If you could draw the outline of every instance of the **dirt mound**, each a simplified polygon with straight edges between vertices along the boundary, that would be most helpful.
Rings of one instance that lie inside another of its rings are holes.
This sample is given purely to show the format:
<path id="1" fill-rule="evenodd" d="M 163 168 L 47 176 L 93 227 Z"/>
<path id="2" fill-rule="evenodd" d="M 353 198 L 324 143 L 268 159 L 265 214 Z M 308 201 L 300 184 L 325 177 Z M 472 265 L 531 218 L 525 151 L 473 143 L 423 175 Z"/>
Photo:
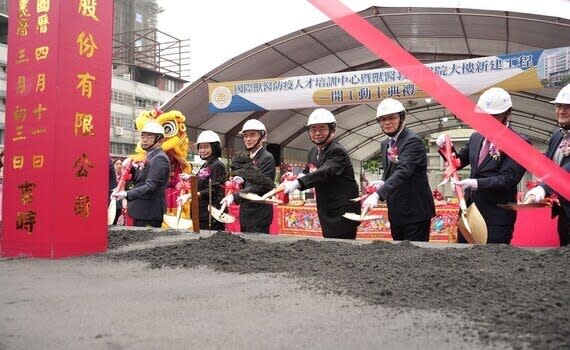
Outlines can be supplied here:
<path id="1" fill-rule="evenodd" d="M 406 242 L 395 244 L 385 242 L 357 245 L 343 242 L 304 240 L 281 243 L 253 240 L 225 233 L 216 233 L 212 237 L 181 242 L 173 245 L 113 254 L 113 259 L 135 259 L 149 262 L 152 268 L 171 267 L 195 268 L 203 265 L 220 271 L 240 273 L 278 273 L 301 279 L 306 286 L 326 292 L 357 297 L 369 303 L 405 310 L 409 308 L 436 310 L 451 314 L 460 314 L 480 325 L 477 331 L 483 341 L 507 341 L 515 348 L 570 349 L 570 278 L 569 274 L 570 248 L 543 250 L 529 250 L 500 245 L 477 246 L 463 249 L 454 248 L 438 249 L 421 248 Z M 122 235 L 126 233 L 114 232 L 109 236 Z"/>

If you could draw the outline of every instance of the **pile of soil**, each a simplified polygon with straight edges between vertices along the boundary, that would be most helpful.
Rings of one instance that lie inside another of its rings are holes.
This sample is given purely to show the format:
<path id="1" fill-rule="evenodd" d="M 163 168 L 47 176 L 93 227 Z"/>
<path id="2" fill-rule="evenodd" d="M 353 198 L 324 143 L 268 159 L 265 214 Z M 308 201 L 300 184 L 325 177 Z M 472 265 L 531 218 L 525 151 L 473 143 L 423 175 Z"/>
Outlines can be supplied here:
<path id="1" fill-rule="evenodd" d="M 108 240 L 108 249 L 111 250 L 134 243 L 138 242 L 142 242 L 151 240 L 159 236 L 179 236 L 181 232 L 173 230 L 167 230 L 159 231 L 151 229 L 142 230 L 140 229 L 135 231 L 133 230 L 123 230 L 114 228 L 114 229 L 109 231 Z"/>
<path id="2" fill-rule="evenodd" d="M 180 242 L 172 245 L 121 253 L 113 252 L 108 255 L 113 259 L 134 259 L 148 262 L 152 268 L 174 267 L 193 268 L 204 266 L 223 272 L 246 273 L 273 273 L 284 274 L 297 279 L 306 286 L 322 292 L 356 297 L 371 304 L 377 304 L 404 312 L 408 309 L 434 310 L 451 315 L 460 315 L 476 323 L 478 336 L 484 342 L 506 341 L 515 348 L 570 349 L 570 249 L 530 250 L 501 245 L 490 245 L 459 249 L 455 248 L 435 249 L 418 247 L 407 242 L 396 244 L 385 242 L 373 242 L 369 244 L 351 244 L 347 242 L 304 240 L 289 242 L 260 241 L 220 232 L 211 237 Z M 144 240 L 157 234 L 149 232 L 142 237 L 131 231 L 111 231 L 109 237 L 113 247 L 119 242 L 124 245 L 129 239 Z"/>

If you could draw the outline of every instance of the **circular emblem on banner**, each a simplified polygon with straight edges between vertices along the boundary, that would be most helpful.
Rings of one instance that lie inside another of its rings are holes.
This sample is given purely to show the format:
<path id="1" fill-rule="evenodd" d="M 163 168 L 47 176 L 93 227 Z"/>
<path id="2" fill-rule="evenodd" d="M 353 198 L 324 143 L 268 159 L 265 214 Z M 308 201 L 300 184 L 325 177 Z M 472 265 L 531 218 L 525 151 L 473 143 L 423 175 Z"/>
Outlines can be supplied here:
<path id="1" fill-rule="evenodd" d="M 226 87 L 221 86 L 217 87 L 216 87 L 212 93 L 211 99 L 212 103 L 215 107 L 219 109 L 223 109 L 227 108 L 230 104 L 232 99 L 232 94 L 230 90 Z"/>

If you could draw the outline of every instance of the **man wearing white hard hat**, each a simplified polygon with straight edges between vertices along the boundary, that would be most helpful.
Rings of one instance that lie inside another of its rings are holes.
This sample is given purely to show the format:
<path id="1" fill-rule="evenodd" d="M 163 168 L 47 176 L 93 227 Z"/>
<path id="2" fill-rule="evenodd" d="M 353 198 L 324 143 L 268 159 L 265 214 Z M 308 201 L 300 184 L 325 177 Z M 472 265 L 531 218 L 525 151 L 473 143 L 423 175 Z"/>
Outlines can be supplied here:
<path id="1" fill-rule="evenodd" d="M 205 162 L 200 168 L 197 173 L 198 182 L 197 183 L 197 192 L 199 203 L 199 225 L 201 229 L 220 230 L 225 230 L 224 224 L 216 220 L 211 220 L 208 208 L 210 204 L 219 209 L 220 206 L 219 201 L 223 198 L 224 190 L 222 186 L 225 180 L 226 174 L 225 166 L 219 159 L 222 152 L 221 140 L 218 134 L 211 130 L 205 130 L 199 134 L 196 143 L 200 158 Z M 186 194 L 177 199 L 181 202 L 189 200 L 190 194 Z M 185 180 L 189 179 L 190 174 L 181 174 L 181 178 Z"/>
<path id="2" fill-rule="evenodd" d="M 429 241 L 431 219 L 435 214 L 435 206 L 427 176 L 427 154 L 422 139 L 405 126 L 406 111 L 403 105 L 395 99 L 387 98 L 380 102 L 377 109 L 376 118 L 382 131 L 389 137 L 382 142 L 380 150 L 382 158 L 384 172 L 382 177 L 383 183 L 376 192 L 371 195 L 364 201 L 363 206 L 370 208 L 375 207 L 379 200 L 387 201 L 388 212 L 391 234 L 394 240 Z"/>
<path id="3" fill-rule="evenodd" d="M 319 220 L 324 237 L 329 238 L 352 239 L 356 238 L 358 222 L 352 221 L 342 217 L 347 212 L 360 214 L 360 205 L 349 200 L 358 197 L 358 187 L 350 158 L 346 150 L 339 142 L 335 140 L 336 120 L 331 112 L 322 108 L 317 108 L 309 116 L 307 126 L 310 140 L 316 145 L 309 151 L 307 164 L 314 165 L 315 171 L 309 172 L 309 165 L 304 170 L 305 175 L 293 181 L 284 181 L 285 193 L 290 193 L 297 189 L 304 190 L 315 187 L 315 191 Z"/>
<path id="4" fill-rule="evenodd" d="M 560 127 L 555 129 L 550 139 L 548 148 L 545 155 L 570 173 L 570 84 L 561 89 L 553 103 L 555 104 L 555 112 L 558 123 Z M 557 228 L 561 246 L 567 246 L 570 242 L 570 204 L 569 199 L 559 195 L 560 206 L 553 204 L 553 215 L 558 216 L 558 223 Z M 546 184 L 542 184 L 528 191 L 525 197 L 525 201 L 539 202 L 543 200 L 546 195 L 550 195 L 555 192 Z"/>
<path id="5" fill-rule="evenodd" d="M 465 147 L 456 153 L 461 162 L 460 169 L 470 165 L 470 177 L 457 182 L 464 189 L 467 205 L 475 203 L 485 221 L 488 232 L 487 243 L 500 243 L 509 244 L 512 238 L 516 216 L 516 211 L 501 208 L 496 205 L 516 202 L 517 196 L 517 186 L 526 170 L 494 145 L 491 140 L 484 138 L 480 133 L 476 132 L 471 135 Z M 487 113 L 510 129 L 510 123 L 512 108 L 512 102 L 509 93 L 501 88 L 494 87 L 485 91 L 479 98 L 476 108 L 479 113 Z M 441 134 L 436 141 L 440 149 L 440 153 L 443 157 L 441 150 L 445 147 L 445 134 Z M 465 238 L 459 234 L 459 242 L 466 243 Z M 529 142 L 525 137 L 519 134 L 519 136 Z"/>
<path id="6" fill-rule="evenodd" d="M 275 160 L 271 153 L 264 148 L 264 144 L 267 140 L 267 131 L 265 126 L 261 121 L 254 119 L 250 119 L 245 122 L 240 132 L 243 137 L 244 146 L 256 170 L 259 170 L 256 177 L 263 176 L 265 181 L 258 181 L 252 178 L 244 178 L 243 188 L 242 192 L 253 193 L 262 195 L 271 190 L 275 179 Z M 234 193 L 223 198 L 221 203 L 225 202 L 227 207 L 235 201 L 240 205 L 240 232 L 263 233 L 269 233 L 270 226 L 273 218 L 273 208 L 272 204 L 267 204 L 257 203 L 241 198 L 238 193 Z M 236 168 L 232 161 L 232 169 Z M 268 183 L 267 187 L 264 183 Z"/>
<path id="7" fill-rule="evenodd" d="M 134 226 L 144 227 L 148 226 L 153 227 L 161 227 L 166 207 L 165 191 L 169 181 L 170 171 L 170 165 L 168 157 L 162 149 L 161 145 L 164 139 L 164 127 L 155 121 L 148 121 L 141 130 L 141 147 L 147 152 L 145 161 L 139 166 L 132 168 L 132 176 L 133 188 L 127 191 L 112 192 L 111 198 L 117 200 L 127 199 L 128 203 L 128 214 L 133 220 Z"/>

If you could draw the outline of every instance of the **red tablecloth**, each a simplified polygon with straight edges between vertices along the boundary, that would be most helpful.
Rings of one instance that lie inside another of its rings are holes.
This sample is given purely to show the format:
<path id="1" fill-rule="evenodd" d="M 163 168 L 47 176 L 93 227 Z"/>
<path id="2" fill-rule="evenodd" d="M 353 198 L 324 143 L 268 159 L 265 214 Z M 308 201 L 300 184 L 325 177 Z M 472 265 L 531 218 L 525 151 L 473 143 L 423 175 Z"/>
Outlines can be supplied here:
<path id="1" fill-rule="evenodd" d="M 515 224 L 515 228 L 511 244 L 515 246 L 534 247 L 556 247 L 560 245 L 557 230 L 557 218 L 551 219 L 551 208 L 529 208 L 527 209 L 518 210 L 517 215 L 517 220 Z"/>
<path id="2" fill-rule="evenodd" d="M 559 242 L 556 227 L 556 219 L 550 219 L 550 208 L 533 208 L 518 211 L 517 219 L 511 245 L 529 247 L 542 247 L 559 246 Z M 317 213 L 315 206 L 280 206 L 274 205 L 274 216 L 270 230 L 270 234 L 283 234 L 320 237 L 322 235 Z M 435 242 L 457 242 L 457 223 L 458 205 L 436 206 L 436 215 L 432 220 L 431 226 L 430 241 Z M 370 239 L 391 240 L 388 218 L 386 208 L 375 208 L 371 214 L 380 215 L 380 219 L 363 222 L 358 228 L 357 239 Z M 237 219 L 234 223 L 226 225 L 226 230 L 233 232 L 240 232 L 239 215 L 239 205 L 231 205 L 228 212 Z"/>
<path id="3" fill-rule="evenodd" d="M 270 234 L 284 234 L 322 237 L 316 206 L 280 206 L 274 205 L 274 212 L 273 221 L 270 227 Z M 456 242 L 457 238 L 457 229 L 456 224 L 458 207 L 454 205 L 447 205 L 436 208 L 436 216 L 432 219 L 430 241 L 445 242 Z M 364 222 L 359 226 L 357 234 L 357 239 L 370 239 L 391 240 L 388 218 L 386 208 L 376 208 L 370 213 L 373 215 L 381 215 L 379 219 Z M 239 205 L 231 205 L 229 209 L 229 213 L 237 218 L 233 224 L 226 224 L 226 230 L 233 232 L 240 232 L 239 215 Z"/>
<path id="4" fill-rule="evenodd" d="M 236 218 L 236 219 L 233 223 L 225 225 L 226 230 L 232 232 L 241 232 L 240 226 L 239 215 L 239 205 L 233 204 L 228 208 L 228 213 Z M 273 205 L 273 220 L 270 226 L 270 234 L 277 234 L 280 232 L 279 227 L 279 217 L 278 219 L 279 211 L 277 205 Z"/>

